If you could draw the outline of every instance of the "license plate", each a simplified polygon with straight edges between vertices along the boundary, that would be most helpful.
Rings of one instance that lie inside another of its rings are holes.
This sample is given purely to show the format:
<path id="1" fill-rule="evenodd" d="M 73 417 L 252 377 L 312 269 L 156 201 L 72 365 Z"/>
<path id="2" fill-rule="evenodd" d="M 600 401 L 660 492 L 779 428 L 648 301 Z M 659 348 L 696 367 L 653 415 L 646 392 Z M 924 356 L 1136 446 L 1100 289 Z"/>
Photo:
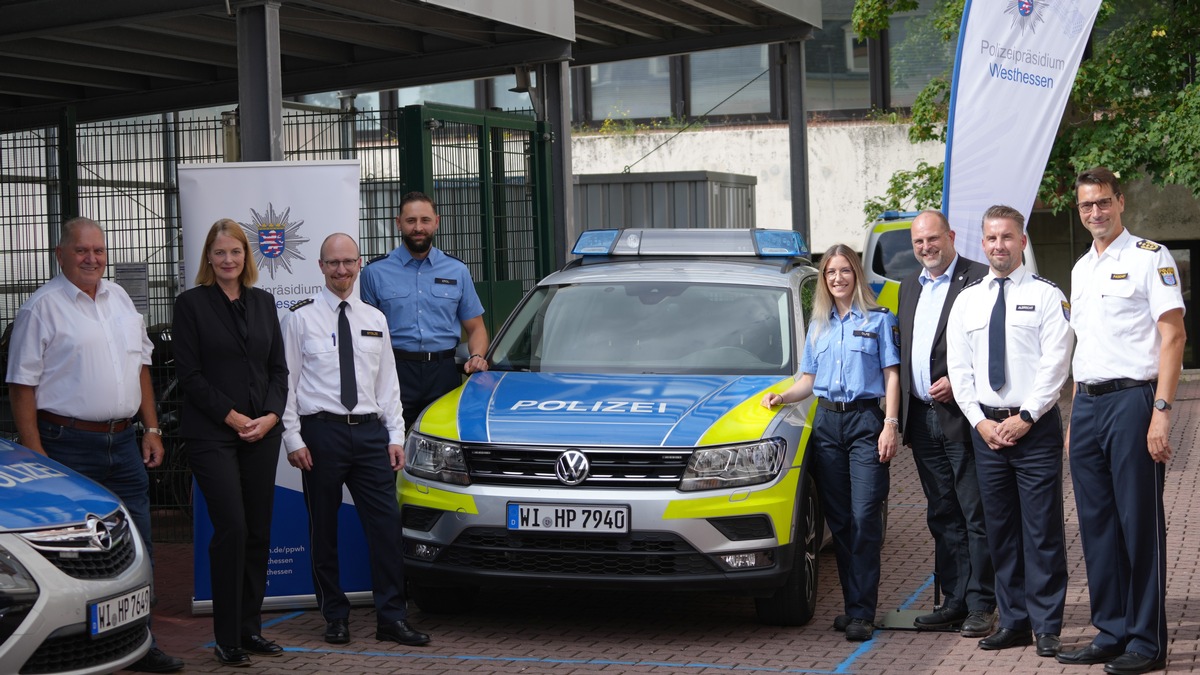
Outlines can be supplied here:
<path id="1" fill-rule="evenodd" d="M 91 636 L 97 636 L 145 618 L 150 615 L 150 586 L 145 586 L 134 591 L 113 598 L 88 605 L 89 627 Z"/>
<path id="2" fill-rule="evenodd" d="M 507 529 L 525 531 L 627 533 L 629 528 L 629 506 L 610 506 L 509 503 L 507 509 Z"/>

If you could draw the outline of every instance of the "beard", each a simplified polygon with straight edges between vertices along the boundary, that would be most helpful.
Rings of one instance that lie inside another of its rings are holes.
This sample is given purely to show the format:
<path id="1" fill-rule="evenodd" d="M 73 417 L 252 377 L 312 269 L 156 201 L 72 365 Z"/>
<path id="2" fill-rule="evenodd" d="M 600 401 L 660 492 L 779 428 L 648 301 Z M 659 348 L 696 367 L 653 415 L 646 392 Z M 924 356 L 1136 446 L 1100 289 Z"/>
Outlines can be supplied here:
<path id="1" fill-rule="evenodd" d="M 408 236 L 402 234 L 402 241 L 406 247 L 410 252 L 419 254 L 428 252 L 432 247 L 434 238 L 432 235 L 425 238 L 423 241 L 419 242 Z"/>

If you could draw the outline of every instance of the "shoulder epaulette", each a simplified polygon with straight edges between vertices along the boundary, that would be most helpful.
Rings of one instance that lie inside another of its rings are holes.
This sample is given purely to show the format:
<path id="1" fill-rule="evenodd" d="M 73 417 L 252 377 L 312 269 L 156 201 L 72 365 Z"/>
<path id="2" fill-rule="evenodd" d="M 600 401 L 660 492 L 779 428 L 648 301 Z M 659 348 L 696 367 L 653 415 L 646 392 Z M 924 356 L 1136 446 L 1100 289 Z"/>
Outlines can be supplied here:
<path id="1" fill-rule="evenodd" d="M 307 298 L 296 303 L 292 305 L 289 309 L 294 312 L 298 309 L 311 304 L 315 302 L 315 298 Z"/>
<path id="2" fill-rule="evenodd" d="M 386 259 L 390 254 L 381 254 L 374 257 L 369 260 L 366 264 L 369 265 L 380 260 Z"/>
<path id="3" fill-rule="evenodd" d="M 467 264 L 461 259 L 456 256 L 445 251 L 441 252 L 447 257 L 457 261 L 465 265 Z"/>
<path id="4" fill-rule="evenodd" d="M 1143 239 L 1136 243 L 1136 247 L 1143 250 L 1152 251 L 1157 251 L 1161 249 L 1161 245 L 1151 241 Z"/>
<path id="5" fill-rule="evenodd" d="M 1031 274 L 1032 278 L 1041 281 L 1050 285 L 1053 287 L 1058 288 L 1056 283 L 1048 279 L 1043 277 L 1036 274 Z"/>
<path id="6" fill-rule="evenodd" d="M 986 277 L 981 277 L 976 279 L 975 279 L 964 285 L 963 289 L 969 288 L 973 286 L 977 285 L 983 282 Z"/>
<path id="7" fill-rule="evenodd" d="M 891 311 L 887 307 L 883 306 L 879 306 L 871 309 L 870 311 L 884 313 L 888 313 Z"/>

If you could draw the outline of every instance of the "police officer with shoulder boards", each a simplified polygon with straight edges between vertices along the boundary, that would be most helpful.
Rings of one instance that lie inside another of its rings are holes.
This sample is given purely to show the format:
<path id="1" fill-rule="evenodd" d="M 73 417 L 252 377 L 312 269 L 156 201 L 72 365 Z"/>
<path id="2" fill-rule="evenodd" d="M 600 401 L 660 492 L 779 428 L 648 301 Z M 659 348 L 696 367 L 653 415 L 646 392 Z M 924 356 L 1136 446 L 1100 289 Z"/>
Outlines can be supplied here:
<path id="1" fill-rule="evenodd" d="M 337 541 L 338 514 L 344 485 L 349 488 L 367 537 L 377 618 L 376 639 L 414 646 L 426 644 L 431 638 L 408 624 L 402 562 L 402 528 L 395 490 L 395 472 L 402 470 L 404 429 L 399 389 L 384 314 L 362 302 L 353 289 L 360 267 L 360 252 L 354 240 L 346 234 L 333 234 L 322 243 L 319 264 L 327 284 L 316 297 L 293 306 L 282 327 L 290 387 L 284 418 L 284 441 L 289 463 L 302 470 L 303 486 L 310 523 L 314 584 L 318 605 L 327 623 L 324 640 L 338 645 L 350 642 L 348 601 L 340 586 Z"/>
<path id="2" fill-rule="evenodd" d="M 1076 385 L 1069 431 L 1069 454 L 1090 595 L 1092 624 L 1100 631 L 1088 646 L 1058 655 L 1059 662 L 1071 664 L 1106 663 L 1104 671 L 1118 675 L 1134 674 L 1164 669 L 1166 658 L 1166 537 L 1163 499 L 1166 465 L 1173 453 L 1169 443 L 1170 415 L 1179 379 L 1186 336 L 1178 267 L 1165 246 L 1133 236 L 1120 222 L 1125 203 L 1114 172 L 1102 167 L 1080 173 L 1075 184 L 1081 220 L 1093 236 L 1093 244 L 1077 262 L 1072 273 L 1071 323 L 1080 338 L 1072 366 Z"/>
<path id="3" fill-rule="evenodd" d="M 1000 629 L 979 642 L 980 649 L 997 650 L 1035 643 L 1038 656 L 1053 657 L 1058 653 L 1067 582 L 1064 534 L 1062 472 L 1063 432 L 1057 401 L 1068 371 L 1072 340 L 1064 296 L 1055 284 L 1029 272 L 1020 258 L 1026 242 L 1023 214 L 1008 206 L 990 207 L 983 216 L 983 250 L 991 266 L 988 275 L 962 290 L 952 308 L 947 327 L 949 376 L 956 401 L 973 427 L 972 438 L 989 546 L 995 569 Z"/>

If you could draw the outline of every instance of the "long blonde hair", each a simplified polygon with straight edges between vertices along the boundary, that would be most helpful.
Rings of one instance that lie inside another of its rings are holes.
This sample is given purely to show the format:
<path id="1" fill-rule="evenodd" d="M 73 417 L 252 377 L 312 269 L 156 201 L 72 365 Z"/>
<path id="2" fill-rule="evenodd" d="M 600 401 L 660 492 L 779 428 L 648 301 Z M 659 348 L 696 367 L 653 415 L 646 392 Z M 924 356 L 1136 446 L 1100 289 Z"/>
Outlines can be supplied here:
<path id="1" fill-rule="evenodd" d="M 812 316 L 807 338 L 811 341 L 830 328 L 830 315 L 834 306 L 834 301 L 828 286 L 826 271 L 833 258 L 839 256 L 846 259 L 855 277 L 854 293 L 851 299 L 851 306 L 862 312 L 866 312 L 879 307 L 875 295 L 867 284 L 862 266 L 857 253 L 847 245 L 835 244 L 824 253 L 819 268 L 820 273 L 814 299 Z"/>

